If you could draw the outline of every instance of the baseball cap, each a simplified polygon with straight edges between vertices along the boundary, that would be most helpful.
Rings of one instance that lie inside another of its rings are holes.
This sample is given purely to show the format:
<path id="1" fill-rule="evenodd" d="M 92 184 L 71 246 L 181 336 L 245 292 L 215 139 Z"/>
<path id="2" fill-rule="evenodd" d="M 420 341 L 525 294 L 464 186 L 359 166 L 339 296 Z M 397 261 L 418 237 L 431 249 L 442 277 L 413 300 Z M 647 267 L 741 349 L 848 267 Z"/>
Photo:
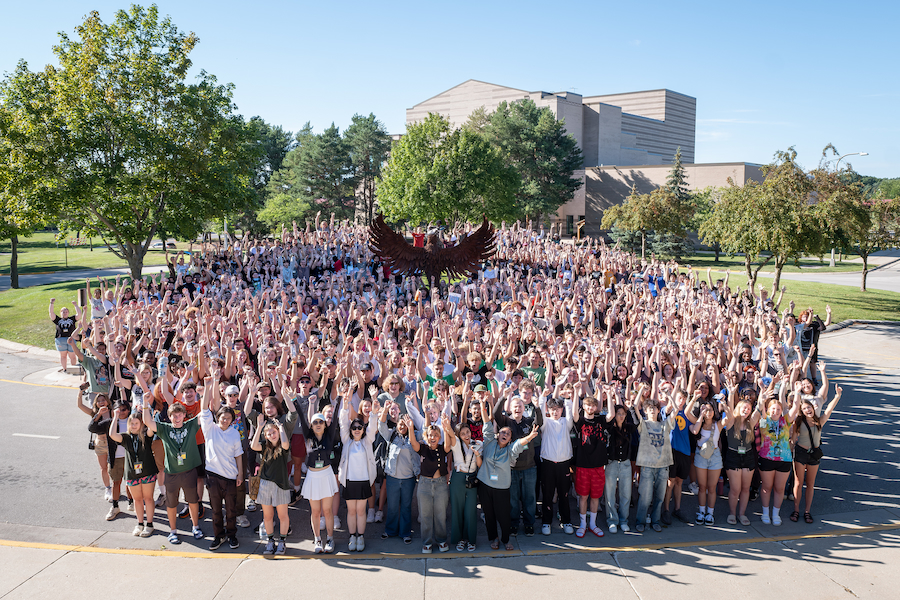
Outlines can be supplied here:
<path id="1" fill-rule="evenodd" d="M 474 391 L 477 392 L 484 392 L 488 391 L 486 386 L 483 384 L 479 384 L 475 386 Z"/>
<path id="2" fill-rule="evenodd" d="M 311 424 L 319 420 L 326 422 L 326 420 L 323 414 L 321 413 L 315 413 L 312 418 L 310 422 Z"/>
<path id="3" fill-rule="evenodd" d="M 225 395 L 229 395 L 238 394 L 240 393 L 238 386 L 234 385 L 229 385 L 225 390 Z"/>

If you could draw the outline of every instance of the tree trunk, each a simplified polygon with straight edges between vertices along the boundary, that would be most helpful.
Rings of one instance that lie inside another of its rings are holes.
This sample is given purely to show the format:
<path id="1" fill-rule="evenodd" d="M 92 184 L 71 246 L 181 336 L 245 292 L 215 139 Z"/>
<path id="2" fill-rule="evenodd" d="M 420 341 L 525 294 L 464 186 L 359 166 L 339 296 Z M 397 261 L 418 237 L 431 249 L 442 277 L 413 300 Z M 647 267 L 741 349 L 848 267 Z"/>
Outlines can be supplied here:
<path id="1" fill-rule="evenodd" d="M 786 263 L 787 257 L 778 257 L 776 259 L 774 280 L 773 281 L 773 297 L 774 295 L 774 290 L 778 290 L 780 287 L 780 279 L 782 272 L 783 267 Z"/>
<path id="2" fill-rule="evenodd" d="M 719 264 L 720 260 L 720 254 L 721 248 L 719 243 L 715 243 L 713 248 L 715 253 L 715 258 L 714 262 Z"/>
<path id="3" fill-rule="evenodd" d="M 18 238 L 16 234 L 11 235 L 10 276 L 10 285 L 12 289 L 19 289 L 17 258 L 17 252 Z"/>
<path id="4" fill-rule="evenodd" d="M 752 282 L 755 286 L 755 275 L 751 268 L 751 258 L 749 254 L 745 253 L 745 266 L 748 282 Z"/>
<path id="5" fill-rule="evenodd" d="M 139 281 L 142 277 L 143 255 L 140 251 L 140 247 L 136 248 L 132 246 L 127 253 L 126 256 L 129 267 L 131 271 L 131 275 L 132 281 Z"/>
<path id="6" fill-rule="evenodd" d="M 642 231 L 641 234 L 641 254 L 642 260 L 645 260 L 646 246 L 646 232 Z"/>
<path id="7" fill-rule="evenodd" d="M 868 270 L 867 265 L 868 253 L 860 253 L 863 260 L 863 268 L 861 276 L 861 288 L 860 286 L 861 291 L 867 291 L 866 285 L 867 275 Z"/>

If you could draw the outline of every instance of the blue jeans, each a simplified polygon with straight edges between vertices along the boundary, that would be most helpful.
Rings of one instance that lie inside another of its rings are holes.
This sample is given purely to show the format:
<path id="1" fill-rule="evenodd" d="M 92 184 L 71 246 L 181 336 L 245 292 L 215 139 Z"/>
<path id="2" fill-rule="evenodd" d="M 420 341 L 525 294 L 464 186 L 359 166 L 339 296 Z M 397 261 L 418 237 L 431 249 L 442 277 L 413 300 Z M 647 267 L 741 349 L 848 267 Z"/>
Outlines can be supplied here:
<path id="1" fill-rule="evenodd" d="M 533 527 L 536 519 L 536 499 L 537 467 L 532 467 L 524 470 L 511 469 L 510 503 L 511 507 L 511 526 L 517 529 L 521 515 L 523 516 L 524 526 Z"/>
<path id="2" fill-rule="evenodd" d="M 642 466 L 639 487 L 639 498 L 635 520 L 636 524 L 644 524 L 649 510 L 651 511 L 651 524 L 660 524 L 661 508 L 668 482 L 668 467 L 651 468 Z"/>
<path id="3" fill-rule="evenodd" d="M 620 526 L 627 523 L 630 510 L 632 487 L 632 472 L 630 460 L 622 461 L 610 460 L 605 469 L 605 485 L 604 490 L 607 518 L 607 524 Z M 616 491 L 617 483 L 619 488 L 618 499 L 618 511 L 616 504 Z"/>
<path id="4" fill-rule="evenodd" d="M 424 545 L 447 543 L 447 514 L 449 503 L 449 487 L 446 475 L 435 478 L 420 477 L 417 490 L 417 502 L 421 525 L 421 533 Z"/>
<path id="5" fill-rule="evenodd" d="M 415 478 L 398 479 L 390 476 L 385 476 L 387 495 L 386 509 L 385 533 L 393 537 L 404 537 L 411 536 L 411 511 L 413 494 L 416 487 L 416 482 Z"/>

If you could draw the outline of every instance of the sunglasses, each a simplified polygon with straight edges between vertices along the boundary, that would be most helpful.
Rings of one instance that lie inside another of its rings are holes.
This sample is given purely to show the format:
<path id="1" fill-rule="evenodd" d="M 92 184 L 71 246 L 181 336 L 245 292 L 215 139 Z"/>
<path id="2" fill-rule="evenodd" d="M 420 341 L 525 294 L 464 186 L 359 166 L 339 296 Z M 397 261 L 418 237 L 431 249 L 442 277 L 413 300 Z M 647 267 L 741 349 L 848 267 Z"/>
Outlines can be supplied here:
<path id="1" fill-rule="evenodd" d="M 363 431 L 363 427 L 359 426 L 355 426 L 350 428 L 351 431 Z"/>

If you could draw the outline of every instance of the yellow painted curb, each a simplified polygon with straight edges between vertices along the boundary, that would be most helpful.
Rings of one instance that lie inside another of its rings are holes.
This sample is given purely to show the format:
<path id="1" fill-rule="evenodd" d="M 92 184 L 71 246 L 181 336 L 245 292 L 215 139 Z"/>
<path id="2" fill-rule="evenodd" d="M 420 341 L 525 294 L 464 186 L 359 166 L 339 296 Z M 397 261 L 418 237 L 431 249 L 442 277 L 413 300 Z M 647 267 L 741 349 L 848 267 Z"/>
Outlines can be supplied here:
<path id="1" fill-rule="evenodd" d="M 54 388 L 71 390 L 72 389 L 77 389 L 77 387 L 46 384 L 31 383 L 27 382 L 10 380 L 4 379 L 0 379 L 0 382 L 42 387 L 47 387 Z"/>
<path id="2" fill-rule="evenodd" d="M 341 552 L 333 554 L 322 554 L 304 553 L 269 557 L 254 553 L 183 552 L 171 550 L 149 550 L 56 544 L 7 540 L 0 540 L 0 546 L 103 554 L 181 558 L 246 560 L 251 559 L 280 560 L 385 560 L 390 559 L 399 560 L 473 558 L 494 558 L 570 554 L 636 552 L 683 548 L 697 548 L 726 545 L 741 545 L 848 536 L 883 531 L 900 529 L 900 523 L 889 523 L 865 527 L 837 529 L 808 534 L 745 538 L 711 541 L 692 541 L 617 547 L 613 546 L 591 547 L 565 547 L 530 550 L 526 552 L 497 550 L 468 553 L 452 552 L 433 554 L 393 553 L 387 552 L 362 554 Z"/>

